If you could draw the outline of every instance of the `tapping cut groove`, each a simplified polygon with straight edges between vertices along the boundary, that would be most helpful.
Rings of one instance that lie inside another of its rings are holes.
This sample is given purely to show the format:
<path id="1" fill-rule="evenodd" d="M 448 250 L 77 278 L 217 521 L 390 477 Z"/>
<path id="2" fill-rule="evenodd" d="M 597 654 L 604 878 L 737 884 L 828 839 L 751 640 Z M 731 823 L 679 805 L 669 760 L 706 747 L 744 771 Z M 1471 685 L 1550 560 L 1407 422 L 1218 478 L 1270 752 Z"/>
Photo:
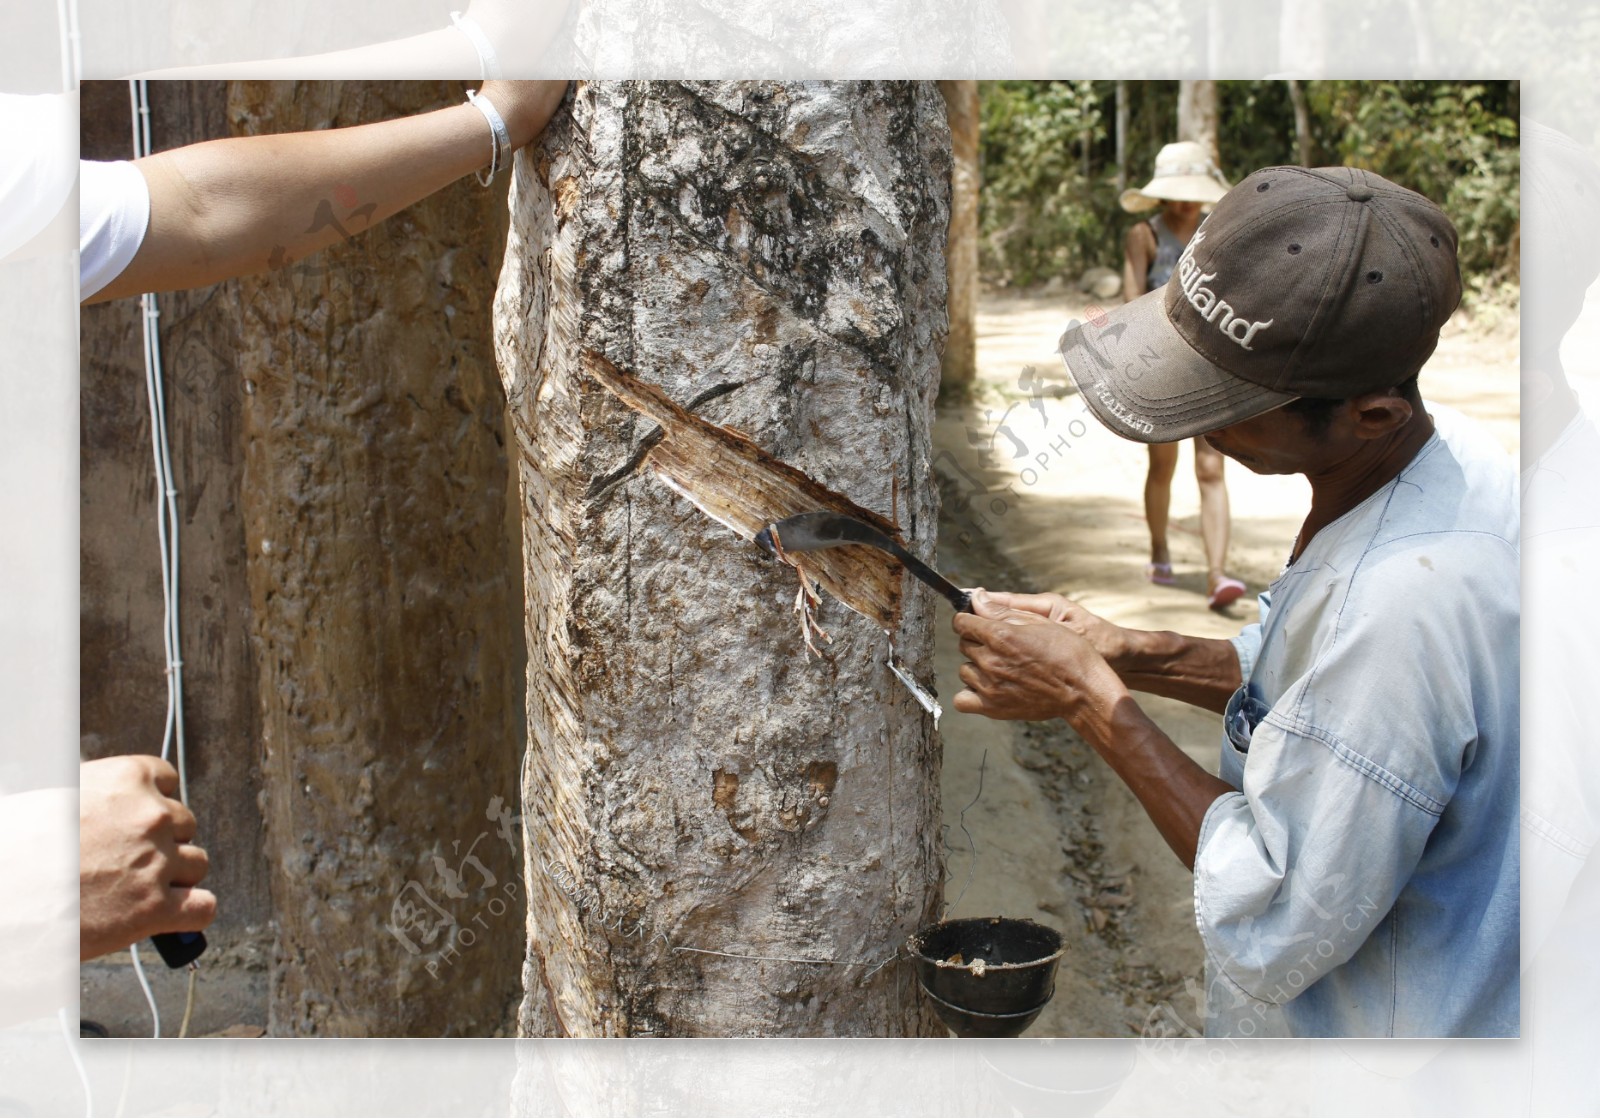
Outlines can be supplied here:
<path id="1" fill-rule="evenodd" d="M 770 524 L 790 516 L 818 510 L 833 510 L 861 519 L 898 539 L 894 526 L 880 514 L 867 510 L 763 450 L 744 434 L 706 420 L 671 400 L 663 391 L 622 370 L 591 349 L 583 353 L 583 371 L 635 411 L 661 425 L 661 432 L 638 463 L 713 519 L 749 541 Z M 847 606 L 891 632 L 898 628 L 902 605 L 902 566 L 890 556 L 874 548 L 850 546 L 806 553 L 804 576 Z"/>

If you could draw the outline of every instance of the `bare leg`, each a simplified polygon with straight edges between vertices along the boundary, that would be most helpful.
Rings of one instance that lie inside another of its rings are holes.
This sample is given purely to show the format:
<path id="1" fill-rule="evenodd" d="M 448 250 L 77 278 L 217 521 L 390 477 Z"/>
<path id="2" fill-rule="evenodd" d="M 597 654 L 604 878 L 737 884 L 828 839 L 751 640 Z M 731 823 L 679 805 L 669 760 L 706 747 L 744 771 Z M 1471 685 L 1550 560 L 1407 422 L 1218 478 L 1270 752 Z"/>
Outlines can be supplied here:
<path id="1" fill-rule="evenodd" d="M 1214 592 L 1219 582 L 1224 578 L 1230 531 L 1229 499 L 1224 479 L 1224 456 L 1198 437 L 1195 441 L 1195 466 L 1200 495 L 1200 523 L 1208 575 L 1208 592 Z"/>
<path id="2" fill-rule="evenodd" d="M 1172 483 L 1178 459 L 1179 443 L 1166 444 L 1152 444 L 1148 446 L 1149 464 L 1144 491 L 1145 514 L 1151 537 L 1151 563 L 1156 564 L 1170 564 L 1170 556 L 1167 535 Z"/>

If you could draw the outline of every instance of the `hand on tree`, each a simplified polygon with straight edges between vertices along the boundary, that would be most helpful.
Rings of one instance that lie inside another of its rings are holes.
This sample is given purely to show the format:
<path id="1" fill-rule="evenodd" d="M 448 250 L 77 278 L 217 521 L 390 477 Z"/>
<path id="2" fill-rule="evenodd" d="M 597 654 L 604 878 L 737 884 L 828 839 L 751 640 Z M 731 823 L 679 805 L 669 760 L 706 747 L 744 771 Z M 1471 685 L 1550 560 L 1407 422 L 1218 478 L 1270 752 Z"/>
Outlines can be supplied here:
<path id="1" fill-rule="evenodd" d="M 957 710 L 998 719 L 1035 721 L 1064 716 L 1076 726 L 1084 720 L 1106 712 L 1127 693 L 1120 680 L 1090 642 L 1067 625 L 1038 612 L 995 605 L 992 596 L 974 597 L 975 614 L 957 614 L 954 624 L 966 662 L 959 671 L 965 688 L 953 698 Z"/>
<path id="2" fill-rule="evenodd" d="M 565 95 L 569 83 L 565 81 L 518 81 L 492 80 L 484 83 L 479 96 L 487 96 L 505 121 L 511 139 L 512 149 L 516 150 L 530 143 L 539 136 Z"/>
<path id="3" fill-rule="evenodd" d="M 211 892 L 197 887 L 208 871 L 207 852 L 192 843 L 197 825 L 193 812 L 172 797 L 178 787 L 178 775 L 170 764 L 149 755 L 130 755 L 87 762 L 80 766 L 80 960 L 90 960 L 162 932 L 203 931 L 215 918 L 216 900 Z"/>

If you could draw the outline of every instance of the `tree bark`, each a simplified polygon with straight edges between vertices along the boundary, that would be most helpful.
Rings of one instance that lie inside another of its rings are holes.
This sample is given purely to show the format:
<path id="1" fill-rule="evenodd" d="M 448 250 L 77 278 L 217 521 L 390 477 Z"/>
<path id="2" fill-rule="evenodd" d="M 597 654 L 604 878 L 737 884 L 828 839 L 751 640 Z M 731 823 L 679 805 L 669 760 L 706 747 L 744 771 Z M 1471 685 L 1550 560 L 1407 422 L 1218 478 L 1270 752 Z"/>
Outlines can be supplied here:
<path id="1" fill-rule="evenodd" d="M 1213 162 L 1220 167 L 1218 144 L 1218 98 L 1216 81 L 1207 80 L 1181 80 L 1179 84 L 1178 123 L 1178 140 L 1198 142 L 1205 147 Z"/>
<path id="2" fill-rule="evenodd" d="M 367 232 L 353 191 L 330 183 L 327 205 L 305 221 L 338 220 L 354 238 L 278 272 L 239 282 L 245 443 L 242 499 L 262 698 L 267 848 L 281 933 L 268 1022 L 274 1035 L 484 1036 L 508 1027 L 524 937 L 515 847 L 501 840 L 489 811 L 495 797 L 514 802 L 522 734 L 516 680 L 521 658 L 515 530 L 507 521 L 504 405 L 492 362 L 490 310 L 505 225 L 504 198 L 466 178 Z M 279 132 L 366 122 L 458 103 L 460 83 L 241 83 L 232 87 L 228 113 L 249 132 Z"/>
<path id="3" fill-rule="evenodd" d="M 219 897 L 218 917 L 209 937 L 206 968 L 263 964 L 269 947 L 271 912 L 258 797 L 260 724 L 256 671 L 249 644 L 250 606 L 239 495 L 242 471 L 237 288 L 228 283 L 158 297 L 170 445 L 180 510 L 180 649 L 185 685 L 186 755 L 191 801 L 211 863 L 207 884 Z M 160 750 L 166 711 L 166 671 L 152 454 L 138 299 L 120 299 L 80 309 L 80 734 L 84 758 Z M 225 83 L 156 82 L 149 85 L 153 147 L 159 151 L 228 135 Z M 128 82 L 83 82 L 81 155 L 88 160 L 132 158 Z"/>
<path id="4" fill-rule="evenodd" d="M 1116 171 L 1115 190 L 1119 196 L 1127 188 L 1126 147 L 1129 124 L 1129 108 L 1126 81 L 1118 80 L 1115 87 L 1115 151 Z"/>
<path id="5" fill-rule="evenodd" d="M 1299 81 L 1295 79 L 1288 79 L 1287 84 L 1294 114 L 1297 158 L 1301 166 L 1312 167 L 1309 113 L 1305 92 Z"/>
<path id="6" fill-rule="evenodd" d="M 497 344 L 522 466 L 530 750 L 523 778 L 530 926 L 521 1027 L 526 1035 L 923 1035 L 941 1032 L 904 961 L 889 962 L 909 934 L 934 917 L 941 891 L 937 736 L 933 722 L 888 668 L 885 628 L 824 598 L 815 619 L 833 638 L 810 659 L 792 613 L 795 573 L 701 511 L 694 482 L 663 484 L 695 460 L 654 458 L 677 441 L 612 387 L 602 357 L 695 414 L 696 437 L 771 455 L 807 477 L 749 458 L 746 473 L 822 487 L 894 522 L 918 553 L 931 558 L 937 512 L 929 435 L 944 323 L 950 143 L 939 95 L 931 83 L 583 83 L 538 150 L 518 156 L 507 254 L 495 311 Z M 932 594 L 907 580 L 894 636 L 908 672 L 924 681 L 932 672 Z"/>
<path id="7" fill-rule="evenodd" d="M 978 82 L 970 80 L 940 81 L 938 85 L 945 102 L 951 136 L 952 166 L 949 233 L 947 238 L 948 334 L 941 367 L 941 389 L 958 391 L 976 380 L 976 316 L 978 281 L 979 208 L 981 173 L 979 160 L 980 116 Z"/>

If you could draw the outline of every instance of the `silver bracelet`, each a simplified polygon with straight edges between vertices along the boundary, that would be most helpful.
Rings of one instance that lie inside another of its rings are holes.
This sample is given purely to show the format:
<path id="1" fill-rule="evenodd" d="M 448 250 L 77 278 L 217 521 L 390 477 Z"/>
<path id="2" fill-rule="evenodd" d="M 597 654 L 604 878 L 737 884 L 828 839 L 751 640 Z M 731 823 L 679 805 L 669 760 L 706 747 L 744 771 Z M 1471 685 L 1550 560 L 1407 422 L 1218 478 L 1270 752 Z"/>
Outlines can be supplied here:
<path id="1" fill-rule="evenodd" d="M 492 44 L 477 23 L 469 17 L 460 12 L 451 12 L 450 17 L 453 25 L 465 35 L 472 44 L 479 58 L 482 79 L 487 80 L 501 77 L 497 54 Z"/>
<path id="2" fill-rule="evenodd" d="M 489 98 L 480 95 L 481 91 L 468 90 L 467 100 L 483 114 L 490 127 L 492 135 L 492 151 L 490 168 L 486 177 L 482 171 L 475 172 L 476 179 L 483 187 L 489 187 L 500 166 L 509 164 L 511 153 L 511 141 L 508 128 Z"/>

